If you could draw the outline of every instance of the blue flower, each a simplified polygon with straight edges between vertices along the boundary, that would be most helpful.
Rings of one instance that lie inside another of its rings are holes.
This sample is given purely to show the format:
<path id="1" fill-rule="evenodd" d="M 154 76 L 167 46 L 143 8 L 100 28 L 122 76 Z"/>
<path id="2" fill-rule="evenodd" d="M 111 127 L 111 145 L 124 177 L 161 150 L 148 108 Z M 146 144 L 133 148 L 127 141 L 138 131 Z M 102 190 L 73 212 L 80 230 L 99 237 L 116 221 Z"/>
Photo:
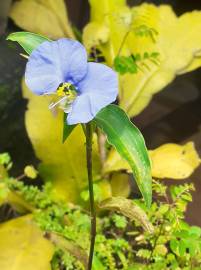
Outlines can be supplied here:
<path id="1" fill-rule="evenodd" d="M 80 123 L 86 123 L 93 119 L 98 112 L 104 107 L 116 100 L 118 92 L 118 81 L 116 73 L 110 68 L 105 65 L 97 63 L 87 62 L 87 54 L 85 49 L 82 44 L 76 41 L 63 38 L 56 41 L 46 41 L 37 47 L 30 56 L 26 67 L 25 80 L 27 85 L 31 91 L 38 95 L 53 95 L 56 100 L 55 102 L 50 104 L 49 108 L 52 109 L 56 106 L 58 106 L 68 114 L 67 119 L 67 123 L 70 125 Z"/>

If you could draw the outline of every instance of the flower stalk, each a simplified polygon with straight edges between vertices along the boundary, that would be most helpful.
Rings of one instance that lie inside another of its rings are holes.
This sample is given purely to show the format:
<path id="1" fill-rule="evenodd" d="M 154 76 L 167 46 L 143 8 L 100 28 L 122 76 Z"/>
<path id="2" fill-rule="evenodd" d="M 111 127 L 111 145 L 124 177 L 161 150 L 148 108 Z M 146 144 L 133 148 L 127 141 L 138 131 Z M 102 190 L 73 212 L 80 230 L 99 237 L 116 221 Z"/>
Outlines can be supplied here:
<path id="1" fill-rule="evenodd" d="M 88 182 L 89 194 L 90 200 L 90 204 L 91 224 L 91 234 L 90 249 L 88 263 L 88 270 L 91 270 L 92 268 L 93 257 L 94 251 L 95 242 L 96 234 L 96 211 L 94 201 L 93 181 L 92 170 L 92 137 L 93 133 L 92 128 L 92 123 L 90 122 L 86 124 L 86 152 L 87 164 Z"/>

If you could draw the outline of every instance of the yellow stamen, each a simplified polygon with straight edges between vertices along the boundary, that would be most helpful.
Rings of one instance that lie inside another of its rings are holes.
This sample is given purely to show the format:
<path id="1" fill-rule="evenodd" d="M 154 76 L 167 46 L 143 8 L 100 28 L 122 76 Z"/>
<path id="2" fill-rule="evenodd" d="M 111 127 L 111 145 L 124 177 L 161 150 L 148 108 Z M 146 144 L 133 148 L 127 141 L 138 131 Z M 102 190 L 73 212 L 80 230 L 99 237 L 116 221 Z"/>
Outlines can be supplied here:
<path id="1" fill-rule="evenodd" d="M 60 84 L 56 92 L 59 97 L 63 97 L 67 96 L 68 100 L 71 101 L 75 99 L 77 95 L 77 93 L 74 86 L 70 83 L 66 82 L 68 83 L 64 83 Z"/>

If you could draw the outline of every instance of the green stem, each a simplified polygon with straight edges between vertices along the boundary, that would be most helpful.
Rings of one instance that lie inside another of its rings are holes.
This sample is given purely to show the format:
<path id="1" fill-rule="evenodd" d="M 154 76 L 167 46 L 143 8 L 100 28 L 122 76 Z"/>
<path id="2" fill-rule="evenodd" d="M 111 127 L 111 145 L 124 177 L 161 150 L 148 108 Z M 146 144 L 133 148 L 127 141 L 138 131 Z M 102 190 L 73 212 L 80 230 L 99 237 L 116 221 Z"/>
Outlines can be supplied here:
<path id="1" fill-rule="evenodd" d="M 88 180 L 88 184 L 90 199 L 90 203 L 91 223 L 91 239 L 89 256 L 88 263 L 88 270 L 90 270 L 92 269 L 92 265 L 94 249 L 95 244 L 96 232 L 96 211 L 94 203 L 94 195 L 93 186 L 92 167 L 92 125 L 91 123 L 87 123 L 86 126 L 86 148 L 87 166 Z"/>

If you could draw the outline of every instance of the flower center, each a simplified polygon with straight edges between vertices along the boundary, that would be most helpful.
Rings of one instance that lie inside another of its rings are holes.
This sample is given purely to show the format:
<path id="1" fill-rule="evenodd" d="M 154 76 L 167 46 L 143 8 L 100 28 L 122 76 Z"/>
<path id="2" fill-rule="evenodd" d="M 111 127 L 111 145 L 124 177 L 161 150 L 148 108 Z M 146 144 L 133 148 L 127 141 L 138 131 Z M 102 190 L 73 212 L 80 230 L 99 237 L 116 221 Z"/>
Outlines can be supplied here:
<path id="1" fill-rule="evenodd" d="M 61 109 L 66 113 L 68 113 L 70 112 L 72 108 L 72 104 L 74 100 L 75 100 L 77 96 L 77 92 L 75 86 L 72 84 L 68 82 L 64 83 L 61 83 L 58 87 L 55 93 L 56 94 L 58 99 L 54 102 L 53 102 L 49 105 L 49 109 L 53 109 L 57 106 Z"/>
<path id="2" fill-rule="evenodd" d="M 56 92 L 59 97 L 67 97 L 68 102 L 70 103 L 77 97 L 77 93 L 76 89 L 74 85 L 68 82 L 64 83 L 61 83 L 57 89 L 57 91 Z"/>

